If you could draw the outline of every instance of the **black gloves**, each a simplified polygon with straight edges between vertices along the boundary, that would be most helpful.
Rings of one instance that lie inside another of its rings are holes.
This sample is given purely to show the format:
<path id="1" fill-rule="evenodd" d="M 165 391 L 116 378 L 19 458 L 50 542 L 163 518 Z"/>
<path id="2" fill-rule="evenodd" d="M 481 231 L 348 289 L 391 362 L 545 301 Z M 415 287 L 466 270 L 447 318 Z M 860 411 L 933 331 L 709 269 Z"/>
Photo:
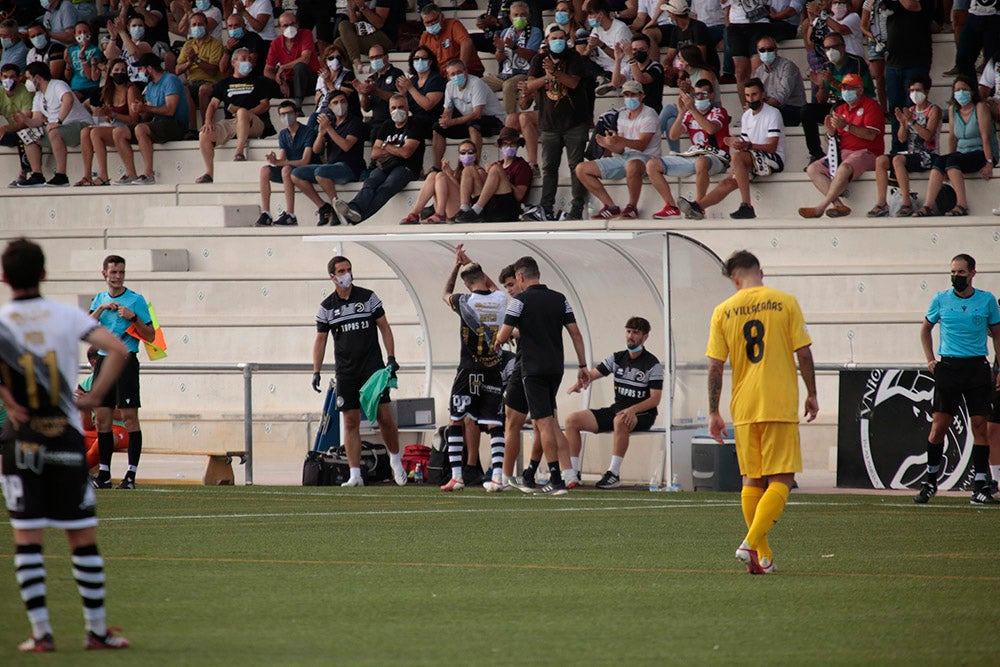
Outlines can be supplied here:
<path id="1" fill-rule="evenodd" d="M 390 371 L 390 375 L 393 379 L 397 377 L 397 372 L 400 367 L 396 360 L 394 356 L 387 356 L 387 367 Z"/>
<path id="2" fill-rule="evenodd" d="M 321 376 L 319 372 L 313 373 L 312 383 L 312 387 L 315 392 L 321 393 L 320 383 L 321 379 Z"/>

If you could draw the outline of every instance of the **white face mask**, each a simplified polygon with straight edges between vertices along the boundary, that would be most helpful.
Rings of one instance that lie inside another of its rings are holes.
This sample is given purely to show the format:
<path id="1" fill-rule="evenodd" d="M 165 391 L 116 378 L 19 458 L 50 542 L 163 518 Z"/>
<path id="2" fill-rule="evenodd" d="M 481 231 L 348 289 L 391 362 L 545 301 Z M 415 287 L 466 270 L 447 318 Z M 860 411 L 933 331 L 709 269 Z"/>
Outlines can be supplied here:
<path id="1" fill-rule="evenodd" d="M 341 70 L 340 59 L 336 58 L 331 58 L 326 61 L 329 69 L 331 72 L 335 72 Z"/>
<path id="2" fill-rule="evenodd" d="M 75 41 L 81 46 L 86 43 L 89 42 L 90 36 L 89 34 L 79 34 L 75 36 Z"/>
<path id="3" fill-rule="evenodd" d="M 390 116 L 392 120 L 396 123 L 401 123 L 405 121 L 408 116 L 408 112 L 402 109 L 396 109 L 391 112 Z"/>
<path id="4" fill-rule="evenodd" d="M 834 17 L 837 21 L 841 21 L 846 16 L 848 12 L 846 4 L 838 3 L 832 4 L 832 12 Z"/>
<path id="5" fill-rule="evenodd" d="M 351 272 L 347 272 L 336 276 L 336 281 L 339 287 L 343 289 L 350 288 L 353 282 L 353 278 Z"/>
<path id="6" fill-rule="evenodd" d="M 298 30 L 296 26 L 287 26 L 283 32 L 285 37 L 289 39 L 293 39 L 298 35 Z"/>
<path id="7" fill-rule="evenodd" d="M 842 52 L 836 48 L 826 49 L 826 54 L 829 61 L 835 64 L 840 62 L 842 58 Z"/>
<path id="8" fill-rule="evenodd" d="M 295 123 L 297 118 L 294 113 L 287 113 L 282 115 L 283 121 L 287 127 L 291 127 Z"/>
<path id="9" fill-rule="evenodd" d="M 15 79 L 11 78 L 4 78 L 2 81 L 3 88 L 7 91 L 12 90 L 15 85 Z"/>
<path id="10" fill-rule="evenodd" d="M 33 93 L 37 92 L 37 88 L 35 84 L 33 79 L 27 79 L 25 82 L 25 88 L 29 93 Z"/>
<path id="11" fill-rule="evenodd" d="M 346 116 L 348 110 L 347 105 L 343 104 L 336 104 L 332 106 L 332 110 L 335 116 L 340 117 Z"/>
<path id="12" fill-rule="evenodd" d="M 926 101 L 927 97 L 925 93 L 921 91 L 911 91 L 908 96 L 915 105 L 919 105 Z"/>

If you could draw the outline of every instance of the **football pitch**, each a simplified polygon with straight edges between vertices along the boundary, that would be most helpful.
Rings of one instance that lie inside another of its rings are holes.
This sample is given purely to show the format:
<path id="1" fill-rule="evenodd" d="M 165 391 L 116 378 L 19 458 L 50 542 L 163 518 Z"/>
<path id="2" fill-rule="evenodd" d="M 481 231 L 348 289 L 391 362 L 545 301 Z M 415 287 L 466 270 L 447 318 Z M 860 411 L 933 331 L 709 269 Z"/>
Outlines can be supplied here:
<path id="1" fill-rule="evenodd" d="M 121 627 L 133 646 L 124 652 L 84 652 L 81 608 L 63 535 L 47 530 L 46 566 L 57 653 L 47 656 L 17 654 L 16 646 L 30 631 L 12 571 L 13 544 L 9 526 L 0 533 L 1 664 L 201 665 L 744 664 L 813 665 L 999 664 L 1000 653 L 1000 510 L 970 507 L 967 495 L 935 498 L 929 506 L 915 506 L 908 496 L 820 495 L 795 492 L 771 538 L 779 573 L 750 577 L 732 555 L 745 532 L 737 494 L 575 491 L 564 497 L 534 497 L 515 492 L 486 495 L 480 488 L 447 495 L 430 486 L 386 486 L 359 489 L 264 487 L 154 487 L 98 493 L 99 541 L 107 566 L 109 625 Z"/>

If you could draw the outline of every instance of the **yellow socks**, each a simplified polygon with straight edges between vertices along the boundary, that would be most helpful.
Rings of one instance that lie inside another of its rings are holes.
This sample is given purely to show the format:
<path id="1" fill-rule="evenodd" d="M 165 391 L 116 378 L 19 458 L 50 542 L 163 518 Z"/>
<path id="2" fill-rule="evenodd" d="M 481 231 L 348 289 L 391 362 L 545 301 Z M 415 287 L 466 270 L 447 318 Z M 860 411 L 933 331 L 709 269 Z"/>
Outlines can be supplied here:
<path id="1" fill-rule="evenodd" d="M 752 526 L 758 505 L 766 490 L 760 487 L 744 486 L 741 493 L 741 502 L 743 515 L 748 529 Z M 768 544 L 766 533 L 757 545 L 758 556 L 762 557 L 773 558 L 773 555 Z"/>
<path id="2" fill-rule="evenodd" d="M 750 547 L 757 550 L 760 557 L 772 558 L 766 536 L 782 513 L 790 492 L 789 487 L 784 484 L 776 482 L 771 482 L 758 501 L 750 523 L 748 532 L 745 540 Z M 743 502 L 744 514 L 746 519 L 748 502 L 744 495 Z"/>

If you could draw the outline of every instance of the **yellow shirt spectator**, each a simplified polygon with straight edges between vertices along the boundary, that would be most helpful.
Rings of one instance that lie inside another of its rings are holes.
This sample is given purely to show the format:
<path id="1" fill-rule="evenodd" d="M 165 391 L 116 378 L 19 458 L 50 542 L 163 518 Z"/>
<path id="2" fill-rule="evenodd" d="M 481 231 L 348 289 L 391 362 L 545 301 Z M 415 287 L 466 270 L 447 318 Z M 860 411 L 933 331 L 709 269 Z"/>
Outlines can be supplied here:
<path id="1" fill-rule="evenodd" d="M 213 37 L 209 36 L 199 39 L 189 39 L 182 48 L 181 53 L 177 61 L 178 67 L 183 66 L 183 73 L 186 77 L 187 82 L 203 81 L 216 83 L 224 79 L 218 67 L 224 52 L 223 44 Z M 212 65 L 213 73 L 209 73 L 201 66 L 205 64 Z"/>

